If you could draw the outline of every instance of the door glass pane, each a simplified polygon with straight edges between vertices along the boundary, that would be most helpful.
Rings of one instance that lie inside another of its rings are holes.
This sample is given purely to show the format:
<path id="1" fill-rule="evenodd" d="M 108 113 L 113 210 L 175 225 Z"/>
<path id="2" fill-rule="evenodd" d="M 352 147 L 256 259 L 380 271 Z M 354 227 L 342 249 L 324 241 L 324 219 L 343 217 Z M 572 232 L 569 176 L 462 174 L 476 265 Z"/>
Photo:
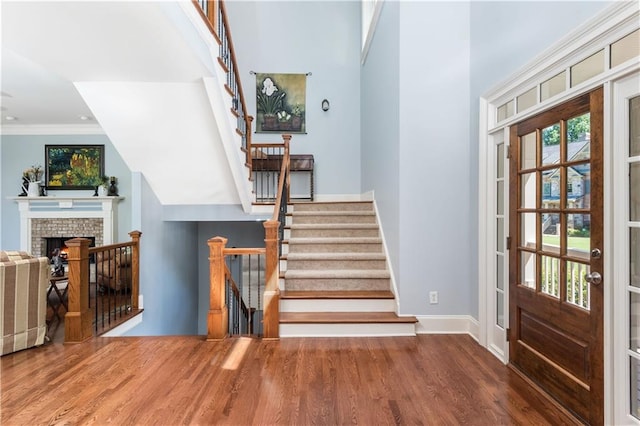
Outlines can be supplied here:
<path id="1" fill-rule="evenodd" d="M 640 353 L 640 294 L 632 292 L 630 292 L 630 310 L 629 347 L 630 350 L 635 352 Z"/>
<path id="2" fill-rule="evenodd" d="M 630 147 L 629 154 L 631 157 L 640 155 L 640 95 L 630 100 L 629 110 L 630 114 L 630 121 L 629 125 L 630 137 Z"/>
<path id="3" fill-rule="evenodd" d="M 541 208 L 548 209 L 558 209 L 560 206 L 560 178 L 561 180 L 560 168 L 555 168 L 542 172 L 542 188 L 541 195 L 542 197 Z"/>
<path id="4" fill-rule="evenodd" d="M 536 289 L 535 282 L 536 260 L 536 254 L 528 252 L 520 251 L 520 284 L 524 286 L 532 289 Z"/>
<path id="5" fill-rule="evenodd" d="M 571 76 L 571 87 L 573 87 L 580 83 L 589 79 L 603 72 L 604 68 L 604 50 L 602 50 L 576 64 L 570 68 Z"/>
<path id="6" fill-rule="evenodd" d="M 536 134 L 537 133 L 533 132 L 528 134 L 521 137 L 520 141 L 521 169 L 530 169 L 536 167 Z"/>
<path id="7" fill-rule="evenodd" d="M 503 215 L 504 213 L 504 181 L 497 181 L 497 203 L 496 210 L 498 215 Z"/>
<path id="8" fill-rule="evenodd" d="M 520 244 L 525 247 L 535 249 L 537 240 L 536 235 L 536 213 L 522 213 L 520 226 L 521 227 Z"/>
<path id="9" fill-rule="evenodd" d="M 497 251 L 500 252 L 504 252 L 504 219 L 502 218 L 498 218 L 496 222 L 496 241 Z"/>
<path id="10" fill-rule="evenodd" d="M 586 163 L 569 167 L 567 167 L 566 207 L 570 209 L 575 208 L 590 208 L 591 173 L 590 163 Z"/>
<path id="11" fill-rule="evenodd" d="M 541 290 L 542 292 L 555 297 L 559 297 L 560 259 L 553 257 L 543 255 L 541 258 Z"/>
<path id="12" fill-rule="evenodd" d="M 630 396 L 631 414 L 636 418 L 640 419 L 640 361 L 633 357 L 630 357 Z"/>
<path id="13" fill-rule="evenodd" d="M 498 291 L 496 293 L 496 324 L 499 326 L 504 328 L 504 295 L 502 292 Z"/>
<path id="14" fill-rule="evenodd" d="M 561 73 L 542 83 L 540 88 L 541 90 L 541 102 L 555 95 L 564 91 L 566 87 L 566 72 L 562 71 Z"/>
<path id="15" fill-rule="evenodd" d="M 636 30 L 623 38 L 611 44 L 610 54 L 611 60 L 611 66 L 612 68 L 640 54 L 640 30 Z"/>
<path id="16" fill-rule="evenodd" d="M 549 253 L 560 254 L 560 214 L 556 213 L 550 213 L 552 214 L 545 213 L 540 216 L 541 220 L 542 238 L 542 250 Z"/>
<path id="17" fill-rule="evenodd" d="M 576 262 L 567 261 L 566 268 L 567 275 L 566 286 L 567 302 L 589 310 L 589 295 L 590 287 L 588 282 L 586 281 L 585 276 L 590 272 L 590 268 L 588 264 Z"/>
<path id="18" fill-rule="evenodd" d="M 560 160 L 560 123 L 555 124 L 547 127 L 542 130 L 542 165 L 555 164 Z"/>
<path id="19" fill-rule="evenodd" d="M 631 163 L 629 171 L 629 183 L 630 221 L 640 221 L 640 163 Z"/>
<path id="20" fill-rule="evenodd" d="M 527 173 L 520 176 L 521 182 L 521 207 L 526 208 L 536 208 L 537 189 L 536 174 L 535 172 L 533 173 Z"/>
<path id="21" fill-rule="evenodd" d="M 567 135 L 566 139 L 567 143 L 567 161 L 577 161 L 591 158 L 590 157 L 590 114 L 588 113 L 571 119 L 567 121 Z"/>
<path id="22" fill-rule="evenodd" d="M 498 254 L 497 256 L 496 254 L 496 276 L 497 278 L 496 283 L 496 287 L 501 290 L 504 290 L 504 257 L 502 254 Z"/>
<path id="23" fill-rule="evenodd" d="M 512 100 L 497 108 L 497 121 L 501 121 L 512 116 L 514 114 L 515 108 L 515 102 L 516 101 Z"/>
<path id="24" fill-rule="evenodd" d="M 567 253 L 569 256 L 589 259 L 589 254 L 591 249 L 590 240 L 590 214 L 567 214 Z"/>
<path id="25" fill-rule="evenodd" d="M 630 268 L 629 272 L 630 280 L 630 285 L 636 287 L 640 287 L 640 228 L 630 228 Z"/>
<path id="26" fill-rule="evenodd" d="M 499 178 L 503 178 L 504 176 L 504 143 L 501 143 L 497 145 L 496 159 L 496 177 Z"/>
<path id="27" fill-rule="evenodd" d="M 533 106 L 537 103 L 537 87 L 534 87 L 521 95 L 517 97 L 516 102 L 517 100 L 517 106 L 518 112 L 523 111 Z"/>

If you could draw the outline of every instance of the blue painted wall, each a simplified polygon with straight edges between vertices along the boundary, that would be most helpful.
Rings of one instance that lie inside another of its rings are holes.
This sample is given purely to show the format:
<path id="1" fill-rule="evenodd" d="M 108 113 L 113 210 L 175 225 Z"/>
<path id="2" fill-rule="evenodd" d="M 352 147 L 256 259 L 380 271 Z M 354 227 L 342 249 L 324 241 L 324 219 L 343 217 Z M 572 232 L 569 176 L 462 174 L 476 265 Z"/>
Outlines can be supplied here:
<path id="1" fill-rule="evenodd" d="M 298 73 L 312 73 L 307 79 L 307 134 L 294 134 L 291 143 L 291 153 L 313 154 L 315 161 L 315 190 L 320 195 L 358 194 L 360 190 L 360 118 L 361 114 L 360 85 L 360 1 L 232 1 L 226 3 L 244 91 L 248 104 L 249 113 L 255 116 L 255 77 L 249 72 Z M 281 140 L 280 136 L 260 133 L 253 136 L 253 141 L 260 142 Z M 321 111 L 321 101 L 326 98 L 330 101 L 330 111 Z"/>
<path id="2" fill-rule="evenodd" d="M 360 145 L 362 168 L 362 192 L 374 191 L 375 198 L 384 232 L 385 239 L 397 282 L 402 283 L 402 275 L 399 267 L 400 255 L 400 143 L 400 52 L 399 10 L 399 2 L 385 2 L 371 46 L 361 72 L 361 130 L 362 138 Z M 401 286 L 398 291 L 404 291 Z"/>
<path id="3" fill-rule="evenodd" d="M 169 222 L 162 219 L 162 207 L 146 181 L 142 177 L 139 190 L 141 200 L 139 213 L 142 226 L 140 269 L 141 281 L 140 291 L 143 296 L 143 322 L 125 334 L 131 336 L 144 335 L 180 335 L 197 333 L 198 263 L 197 222 Z"/>

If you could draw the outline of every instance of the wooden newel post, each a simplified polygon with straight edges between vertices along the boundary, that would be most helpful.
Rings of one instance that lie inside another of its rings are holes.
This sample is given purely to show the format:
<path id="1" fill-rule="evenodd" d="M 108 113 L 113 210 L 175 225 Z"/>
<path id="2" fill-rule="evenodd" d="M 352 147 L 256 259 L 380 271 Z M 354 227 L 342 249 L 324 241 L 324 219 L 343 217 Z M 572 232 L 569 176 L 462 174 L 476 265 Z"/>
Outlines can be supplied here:
<path id="1" fill-rule="evenodd" d="M 133 243 L 135 243 L 133 246 L 131 263 L 132 261 L 132 286 L 131 290 L 132 294 L 132 309 L 136 310 L 139 309 L 139 271 L 140 263 L 139 259 L 140 253 L 140 238 L 142 234 L 140 231 L 134 230 L 129 233 Z"/>
<path id="2" fill-rule="evenodd" d="M 207 319 L 207 340 L 222 340 L 226 338 L 228 333 L 228 310 L 226 305 L 225 282 L 225 269 L 224 250 L 228 239 L 221 237 L 215 237 L 208 240 L 210 252 L 209 258 L 210 264 L 210 306 Z"/>
<path id="3" fill-rule="evenodd" d="M 264 308 L 263 323 L 263 338 L 268 339 L 279 339 L 279 304 L 280 292 L 278 282 L 279 278 L 278 257 L 279 259 L 278 236 L 279 222 L 274 220 L 269 220 L 264 222 L 265 234 L 266 262 L 265 266 L 266 280 L 263 303 Z"/>
<path id="4" fill-rule="evenodd" d="M 88 252 L 90 240 L 83 238 L 75 238 L 64 242 L 68 248 L 68 275 L 69 279 L 68 284 L 68 311 L 65 316 L 65 343 L 79 343 L 90 339 L 93 335 L 92 326 L 93 314 L 93 310 L 89 308 L 89 254 Z"/>

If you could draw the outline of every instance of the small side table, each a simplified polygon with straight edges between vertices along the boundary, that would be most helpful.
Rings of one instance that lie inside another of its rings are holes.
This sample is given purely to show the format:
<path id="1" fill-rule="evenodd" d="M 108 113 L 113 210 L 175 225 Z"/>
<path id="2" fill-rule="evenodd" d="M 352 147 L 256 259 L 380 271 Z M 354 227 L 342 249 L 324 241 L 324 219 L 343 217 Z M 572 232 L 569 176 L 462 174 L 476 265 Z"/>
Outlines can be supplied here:
<path id="1" fill-rule="evenodd" d="M 59 314 L 60 307 L 65 307 L 65 314 L 68 310 L 68 302 L 66 297 L 68 290 L 68 276 L 65 276 L 58 277 L 50 277 L 50 286 L 47 292 L 47 305 L 53 309 L 53 315 L 58 321 L 59 324 L 61 320 L 60 312 Z M 51 295 L 52 291 L 54 291 L 58 299 L 57 303 L 52 299 Z"/>

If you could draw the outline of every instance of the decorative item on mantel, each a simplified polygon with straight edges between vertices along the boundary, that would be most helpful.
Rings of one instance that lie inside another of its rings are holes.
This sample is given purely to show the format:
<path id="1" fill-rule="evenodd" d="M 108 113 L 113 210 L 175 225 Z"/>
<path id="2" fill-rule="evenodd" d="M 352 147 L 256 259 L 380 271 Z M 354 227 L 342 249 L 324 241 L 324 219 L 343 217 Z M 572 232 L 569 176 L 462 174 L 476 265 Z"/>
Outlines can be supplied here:
<path id="1" fill-rule="evenodd" d="M 107 196 L 108 194 L 108 189 L 109 177 L 105 175 L 100 177 L 96 177 L 94 181 L 95 187 L 95 191 L 93 195 L 94 196 Z"/>
<path id="2" fill-rule="evenodd" d="M 107 195 L 110 196 L 118 196 L 118 190 L 116 184 L 116 178 L 115 176 L 111 176 L 110 179 L 110 186 L 109 186 Z"/>
<path id="3" fill-rule="evenodd" d="M 42 166 L 38 165 L 34 165 L 29 168 L 23 171 L 22 182 L 22 192 L 21 196 L 38 197 L 42 195 L 40 186 L 43 173 Z"/>

